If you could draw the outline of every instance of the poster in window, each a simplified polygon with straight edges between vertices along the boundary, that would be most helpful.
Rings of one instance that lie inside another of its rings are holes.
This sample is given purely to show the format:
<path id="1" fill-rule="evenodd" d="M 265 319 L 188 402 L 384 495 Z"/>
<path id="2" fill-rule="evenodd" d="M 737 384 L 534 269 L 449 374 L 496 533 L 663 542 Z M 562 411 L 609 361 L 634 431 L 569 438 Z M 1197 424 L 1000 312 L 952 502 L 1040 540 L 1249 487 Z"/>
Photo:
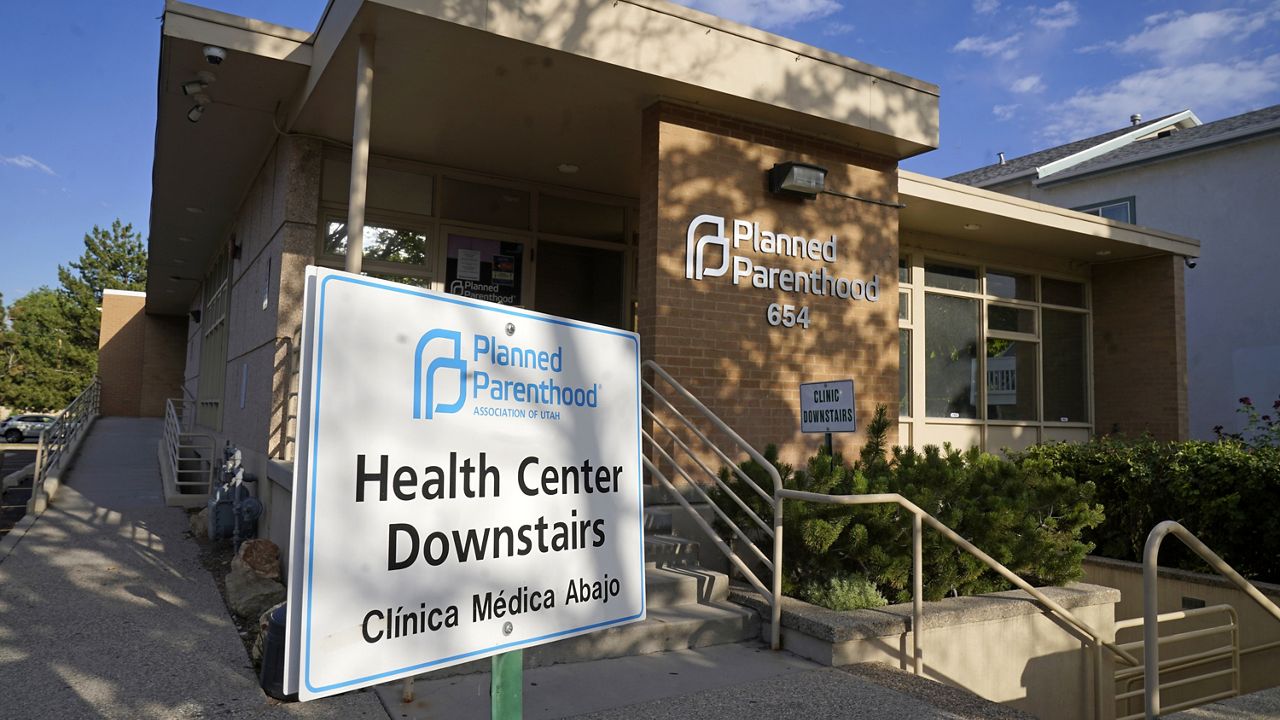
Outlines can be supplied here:
<path id="1" fill-rule="evenodd" d="M 508 305 L 521 305 L 523 281 L 522 272 L 523 243 L 450 234 L 447 241 L 446 286 L 448 292 L 470 298 Z"/>

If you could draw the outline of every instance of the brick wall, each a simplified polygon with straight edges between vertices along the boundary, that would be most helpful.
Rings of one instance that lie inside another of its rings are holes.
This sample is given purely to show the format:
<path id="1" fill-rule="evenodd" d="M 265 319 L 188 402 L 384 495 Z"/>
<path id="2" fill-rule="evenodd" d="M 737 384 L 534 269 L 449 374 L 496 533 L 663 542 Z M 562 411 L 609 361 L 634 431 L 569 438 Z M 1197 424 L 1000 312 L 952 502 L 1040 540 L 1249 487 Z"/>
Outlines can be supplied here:
<path id="1" fill-rule="evenodd" d="M 184 362 L 186 318 L 145 315 L 145 295 L 108 292 L 103 295 L 99 343 L 99 375 L 102 384 L 101 399 L 101 413 L 106 416 L 163 417 L 166 398 L 180 397 Z"/>
<path id="2" fill-rule="evenodd" d="M 645 110 L 638 260 L 639 329 L 645 358 L 656 360 L 747 440 L 761 449 L 770 442 L 779 444 L 784 461 L 800 462 L 819 446 L 822 436 L 799 433 L 799 382 L 852 378 L 856 382 L 859 434 L 837 436 L 837 444 L 846 454 L 856 451 L 864 439 L 862 431 L 878 403 L 896 408 L 898 376 L 896 263 L 898 255 L 898 213 L 894 208 L 824 194 L 811 201 L 779 197 L 768 193 L 766 173 L 776 162 L 805 161 L 828 168 L 827 189 L 892 202 L 896 202 L 896 166 L 892 161 L 851 148 L 661 102 Z M 730 234 L 734 218 L 759 222 L 762 228 L 825 241 L 836 234 L 838 254 L 833 264 L 796 257 L 758 255 L 745 243 L 734 253 L 750 257 L 756 264 L 807 272 L 824 266 L 829 274 L 852 279 L 879 279 L 878 303 L 734 285 L 729 275 L 697 281 L 685 278 L 686 233 L 691 219 L 704 212 L 725 217 Z M 809 307 L 810 329 L 773 327 L 766 322 L 766 307 L 775 302 Z"/>
<path id="3" fill-rule="evenodd" d="M 1098 434 L 1116 433 L 1133 436 L 1148 432 L 1158 439 L 1172 440 L 1188 438 L 1184 283 L 1184 266 L 1181 257 L 1166 256 L 1095 266 L 1093 273 L 1093 316 L 1095 427 Z"/>

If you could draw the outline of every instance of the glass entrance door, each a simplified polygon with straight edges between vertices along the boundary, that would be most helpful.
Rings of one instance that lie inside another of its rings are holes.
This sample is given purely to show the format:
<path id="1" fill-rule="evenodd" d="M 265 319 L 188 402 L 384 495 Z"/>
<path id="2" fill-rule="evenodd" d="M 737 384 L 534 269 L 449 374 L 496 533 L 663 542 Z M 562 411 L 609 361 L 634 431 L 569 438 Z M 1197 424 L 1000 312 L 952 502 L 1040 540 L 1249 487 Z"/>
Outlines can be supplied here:
<path id="1" fill-rule="evenodd" d="M 528 264 L 527 244 L 522 241 L 481 236 L 468 230 L 447 233 L 445 265 L 445 289 L 452 294 L 506 305 L 528 306 L 529 290 L 524 271 Z"/>
<path id="2" fill-rule="evenodd" d="M 628 328 L 625 274 L 625 252 L 620 249 L 565 243 L 548 240 L 539 240 L 536 260 L 535 309 L 542 312 L 620 328 Z"/>

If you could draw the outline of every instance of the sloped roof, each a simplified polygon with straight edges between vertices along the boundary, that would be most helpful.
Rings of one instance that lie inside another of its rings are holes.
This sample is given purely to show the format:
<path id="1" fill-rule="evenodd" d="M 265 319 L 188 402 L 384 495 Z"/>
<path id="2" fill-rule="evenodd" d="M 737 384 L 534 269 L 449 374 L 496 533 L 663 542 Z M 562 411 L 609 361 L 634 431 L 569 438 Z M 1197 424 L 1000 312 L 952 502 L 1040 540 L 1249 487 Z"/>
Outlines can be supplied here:
<path id="1" fill-rule="evenodd" d="M 1280 104 L 1219 120 L 1180 129 L 1166 136 L 1131 142 L 1039 179 L 1040 185 L 1063 181 L 1114 167 L 1147 161 L 1156 158 L 1280 129 Z M 951 176 L 947 180 L 975 186 L 987 186 L 1029 175 L 1036 176 L 1036 169 L 1132 132 L 1136 129 L 1158 124 L 1174 116 L 1170 115 L 1135 126 L 1131 126 L 1009 160 L 1003 165 L 995 164 Z"/>
<path id="2" fill-rule="evenodd" d="M 1008 160 L 1003 164 L 996 163 L 947 177 L 948 181 L 977 186 L 982 186 L 1034 172 L 1036 168 L 1067 157 L 1141 128 L 1158 124 L 1173 115 L 1168 115 L 1135 125 L 1127 126 L 1088 138 L 1075 141 Z"/>
<path id="3" fill-rule="evenodd" d="M 1167 136 L 1129 144 L 1105 154 L 1085 161 L 1061 173 L 1044 179 L 1043 184 L 1060 181 L 1096 172 L 1113 167 L 1137 163 L 1163 156 L 1175 154 L 1272 130 L 1280 130 L 1280 104 L 1178 131 Z"/>

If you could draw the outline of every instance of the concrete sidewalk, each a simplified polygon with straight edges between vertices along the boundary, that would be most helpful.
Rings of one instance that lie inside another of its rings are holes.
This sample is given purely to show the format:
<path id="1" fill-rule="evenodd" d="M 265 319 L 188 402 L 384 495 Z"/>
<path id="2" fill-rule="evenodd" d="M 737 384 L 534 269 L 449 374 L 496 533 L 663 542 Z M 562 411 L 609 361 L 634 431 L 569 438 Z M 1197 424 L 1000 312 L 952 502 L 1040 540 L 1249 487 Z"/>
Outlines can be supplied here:
<path id="1" fill-rule="evenodd" d="M 53 505 L 19 538 L 12 552 L 0 562 L 0 716 L 7 718 L 367 718 L 381 720 L 389 717 L 373 692 L 360 692 L 310 703 L 276 704 L 261 692 L 242 644 L 214 582 L 199 561 L 197 544 L 187 536 L 188 522 L 184 511 L 164 507 L 155 450 L 163 429 L 159 419 L 102 418 L 95 424 Z"/>

